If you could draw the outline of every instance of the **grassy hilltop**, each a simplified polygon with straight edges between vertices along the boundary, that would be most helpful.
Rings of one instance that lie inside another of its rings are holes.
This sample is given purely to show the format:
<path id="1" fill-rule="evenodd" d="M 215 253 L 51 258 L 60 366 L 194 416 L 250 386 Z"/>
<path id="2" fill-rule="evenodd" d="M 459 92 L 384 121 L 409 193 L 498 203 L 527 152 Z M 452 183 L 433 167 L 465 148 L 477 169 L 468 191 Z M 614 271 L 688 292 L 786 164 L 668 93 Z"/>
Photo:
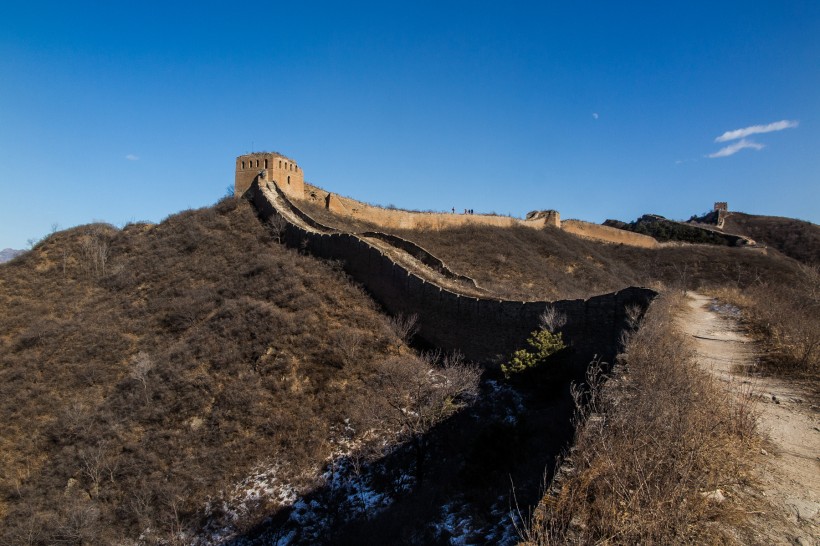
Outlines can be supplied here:
<path id="1" fill-rule="evenodd" d="M 331 526 L 339 543 L 364 543 L 376 536 L 399 543 L 447 543 L 453 535 L 509 543 L 516 537 L 509 518 L 510 478 L 520 491 L 523 511 L 537 502 L 541 474 L 572 436 L 570 388 L 547 373 L 508 383 L 490 369 L 476 388 L 473 368 L 447 364 L 442 356 L 419 355 L 411 345 L 412 318 L 390 317 L 337 264 L 316 259 L 283 246 L 246 201 L 226 199 L 212 207 L 175 214 L 159 224 L 134 223 L 120 229 L 98 223 L 55 233 L 0 269 L 0 465 L 0 544 L 212 544 L 238 534 L 251 544 L 274 540 L 276 526 L 292 531 Z M 816 272 L 788 256 L 816 264 L 816 226 L 792 228 L 780 219 L 762 222 L 735 212 L 726 227 L 782 250 L 778 252 L 700 245 L 643 249 L 584 240 L 557 229 L 466 227 L 440 231 L 395 231 L 502 298 L 551 300 L 587 297 L 633 285 L 706 290 L 740 303 L 782 370 L 806 378 L 818 375 Z M 323 223 L 356 231 L 372 229 L 311 208 Z M 650 334 L 673 345 L 660 333 L 669 323 L 654 317 Z M 461 381 L 464 387 L 441 397 L 443 387 Z M 477 393 L 481 394 L 469 411 L 457 412 Z M 451 523 L 461 518 L 472 523 L 468 531 Z M 296 500 L 311 494 L 315 504 Z M 422 487 L 421 463 L 428 473 Z"/>
<path id="2" fill-rule="evenodd" d="M 286 249 L 275 243 L 249 206 L 230 199 L 212 208 L 180 213 L 158 225 L 132 224 L 119 231 L 108 225 L 90 225 L 56 233 L 0 271 L 0 416 L 0 442 L 4 471 L 0 489 L 0 537 L 14 544 L 33 529 L 41 544 L 60 541 L 106 543 L 138 535 L 149 526 L 162 536 L 197 517 L 207 500 L 229 495 L 231 484 L 252 472 L 255 465 L 277 460 L 281 480 L 299 487 L 300 475 L 322 463 L 332 451 L 331 440 L 361 414 L 360 408 L 372 397 L 376 363 L 409 351 L 371 300 L 333 266 Z"/>

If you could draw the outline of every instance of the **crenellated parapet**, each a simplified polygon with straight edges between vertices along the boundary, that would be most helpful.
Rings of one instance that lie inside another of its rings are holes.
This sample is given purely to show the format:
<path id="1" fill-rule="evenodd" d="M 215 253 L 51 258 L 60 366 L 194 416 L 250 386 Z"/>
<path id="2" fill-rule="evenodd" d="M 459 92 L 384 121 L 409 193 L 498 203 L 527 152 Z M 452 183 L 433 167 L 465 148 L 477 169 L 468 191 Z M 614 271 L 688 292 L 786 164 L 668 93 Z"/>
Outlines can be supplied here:
<path id="1" fill-rule="evenodd" d="M 302 170 L 294 160 L 275 152 L 255 152 L 236 157 L 235 183 L 234 192 L 237 197 L 242 196 L 252 184 L 257 179 L 263 182 L 275 182 L 287 195 L 300 200 L 304 195 L 304 175 Z"/>

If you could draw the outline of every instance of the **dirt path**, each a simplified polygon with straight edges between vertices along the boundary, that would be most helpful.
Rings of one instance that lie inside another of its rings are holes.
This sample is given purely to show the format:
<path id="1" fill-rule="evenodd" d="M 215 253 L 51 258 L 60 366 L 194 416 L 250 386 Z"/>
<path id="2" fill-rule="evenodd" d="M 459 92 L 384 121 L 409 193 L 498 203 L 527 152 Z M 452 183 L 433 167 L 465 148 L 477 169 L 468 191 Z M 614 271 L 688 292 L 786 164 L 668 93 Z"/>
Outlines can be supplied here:
<path id="1" fill-rule="evenodd" d="M 752 524 L 760 544 L 785 544 L 820 545 L 820 418 L 820 408 L 811 404 L 809 395 L 793 382 L 753 375 L 756 359 L 756 347 L 739 326 L 736 309 L 718 306 L 710 297 L 690 293 L 688 314 L 683 322 L 684 329 L 695 341 L 699 364 L 725 383 L 729 390 L 738 394 L 752 392 L 758 399 L 758 428 L 766 440 L 764 447 L 755 458 L 758 485 L 746 493 L 760 501 L 764 508 L 751 514 Z"/>

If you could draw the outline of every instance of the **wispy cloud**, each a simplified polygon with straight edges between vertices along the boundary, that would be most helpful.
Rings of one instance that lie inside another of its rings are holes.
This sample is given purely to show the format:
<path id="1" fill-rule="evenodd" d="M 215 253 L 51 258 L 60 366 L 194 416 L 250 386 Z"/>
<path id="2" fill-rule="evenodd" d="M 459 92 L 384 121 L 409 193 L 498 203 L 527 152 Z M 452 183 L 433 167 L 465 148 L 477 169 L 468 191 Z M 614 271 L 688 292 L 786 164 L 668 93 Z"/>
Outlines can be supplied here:
<path id="1" fill-rule="evenodd" d="M 593 112 L 592 115 L 593 119 L 597 120 L 598 118 L 599 120 L 599 114 L 597 112 Z"/>
<path id="2" fill-rule="evenodd" d="M 716 138 L 714 142 L 724 142 L 744 138 L 751 135 L 773 132 L 791 128 L 795 128 L 799 125 L 799 121 L 794 120 L 782 120 L 764 125 L 758 125 L 750 126 L 745 128 L 728 131 Z"/>
<path id="3" fill-rule="evenodd" d="M 751 148 L 757 150 L 763 149 L 765 145 L 751 141 L 742 138 L 741 140 L 725 147 L 714 153 L 706 156 L 710 158 L 728 157 L 742 150 L 742 149 Z"/>
<path id="4" fill-rule="evenodd" d="M 139 160 L 139 156 L 132 154 L 127 154 L 124 158 L 130 161 L 135 161 Z"/>

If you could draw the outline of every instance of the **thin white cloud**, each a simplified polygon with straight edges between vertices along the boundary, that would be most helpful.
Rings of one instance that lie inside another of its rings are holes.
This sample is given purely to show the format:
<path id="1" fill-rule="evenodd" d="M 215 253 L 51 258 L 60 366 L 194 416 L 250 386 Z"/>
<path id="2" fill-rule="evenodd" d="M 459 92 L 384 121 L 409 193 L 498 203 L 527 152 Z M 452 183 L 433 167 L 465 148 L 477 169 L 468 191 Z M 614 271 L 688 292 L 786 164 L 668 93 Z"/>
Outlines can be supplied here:
<path id="1" fill-rule="evenodd" d="M 597 120 L 598 118 L 599 120 L 599 114 L 597 112 L 593 112 L 592 115 L 593 119 Z"/>
<path id="2" fill-rule="evenodd" d="M 706 156 L 710 158 L 728 157 L 744 149 L 749 148 L 757 150 L 763 149 L 765 145 L 744 139 L 743 139 L 726 147 L 725 147 L 714 153 Z"/>
<path id="3" fill-rule="evenodd" d="M 139 157 L 137 155 L 131 154 L 127 154 L 124 158 L 130 161 L 135 161 L 139 160 Z"/>
<path id="4" fill-rule="evenodd" d="M 744 138 L 751 135 L 773 132 L 791 128 L 795 128 L 799 125 L 799 121 L 793 120 L 783 120 L 764 125 L 758 125 L 750 126 L 745 128 L 728 131 L 716 138 L 714 142 L 724 142 Z"/>

